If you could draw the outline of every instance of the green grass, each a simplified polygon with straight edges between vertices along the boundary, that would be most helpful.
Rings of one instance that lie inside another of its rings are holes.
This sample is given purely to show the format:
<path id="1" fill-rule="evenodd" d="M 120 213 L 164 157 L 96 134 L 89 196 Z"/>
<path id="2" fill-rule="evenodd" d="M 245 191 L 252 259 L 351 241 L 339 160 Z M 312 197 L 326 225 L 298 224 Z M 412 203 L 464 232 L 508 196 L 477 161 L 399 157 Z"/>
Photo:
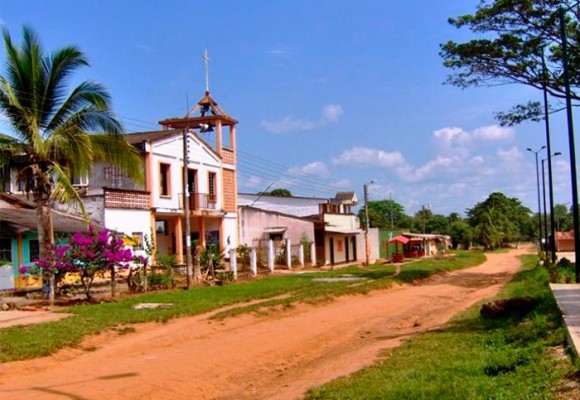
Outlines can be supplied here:
<path id="1" fill-rule="evenodd" d="M 127 325 L 152 321 L 164 322 L 177 317 L 195 315 L 215 310 L 225 306 L 235 306 L 230 309 L 216 314 L 215 319 L 251 312 L 268 312 L 272 307 L 281 308 L 290 307 L 297 302 L 314 303 L 329 301 L 338 296 L 361 294 L 391 286 L 395 282 L 408 282 L 427 277 L 438 272 L 469 267 L 482 263 L 486 258 L 482 253 L 459 252 L 453 257 L 420 260 L 403 265 L 400 275 L 393 277 L 395 270 L 394 265 L 375 265 L 364 268 L 354 266 L 331 271 L 279 276 L 271 276 L 224 286 L 200 287 L 193 290 L 178 290 L 134 296 L 117 302 L 75 306 L 67 309 L 73 316 L 59 321 L 0 329 L 0 362 L 4 362 L 45 356 L 67 346 L 78 346 L 84 337 L 114 328 L 120 333 L 128 333 Z M 327 277 L 338 277 L 344 274 L 367 279 L 363 281 L 328 283 L 316 282 L 312 278 Z M 138 303 L 172 303 L 173 307 L 167 309 L 135 310 L 131 307 Z M 258 304 L 247 305 L 251 300 L 264 300 Z"/>
<path id="2" fill-rule="evenodd" d="M 479 314 L 480 303 L 473 307 L 439 330 L 422 335 L 389 352 L 375 365 L 351 375 L 310 391 L 306 398 L 310 400 L 333 399 L 553 399 L 566 394 L 561 385 L 568 378 L 577 380 L 580 375 L 580 365 L 572 365 L 569 358 L 563 359 L 555 355 L 555 349 L 562 349 L 565 341 L 565 331 L 562 325 L 560 314 L 548 286 L 549 275 L 545 269 L 533 267 L 537 264 L 537 256 L 525 256 L 523 270 L 500 293 L 499 298 L 508 298 L 526 295 L 534 297 L 540 304 L 527 318 L 519 319 L 483 320 Z"/>

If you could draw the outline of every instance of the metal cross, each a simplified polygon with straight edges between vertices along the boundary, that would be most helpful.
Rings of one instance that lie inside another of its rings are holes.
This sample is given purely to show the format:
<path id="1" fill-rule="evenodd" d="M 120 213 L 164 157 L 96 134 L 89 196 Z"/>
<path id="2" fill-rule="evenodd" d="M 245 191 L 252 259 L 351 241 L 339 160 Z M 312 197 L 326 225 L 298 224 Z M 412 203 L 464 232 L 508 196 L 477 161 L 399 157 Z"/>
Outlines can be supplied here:
<path id="1" fill-rule="evenodd" d="M 203 56 L 202 54 L 202 59 L 204 60 L 205 66 L 205 74 L 206 88 L 206 92 L 209 92 L 209 63 L 210 59 L 208 55 L 207 48 L 204 52 Z"/>

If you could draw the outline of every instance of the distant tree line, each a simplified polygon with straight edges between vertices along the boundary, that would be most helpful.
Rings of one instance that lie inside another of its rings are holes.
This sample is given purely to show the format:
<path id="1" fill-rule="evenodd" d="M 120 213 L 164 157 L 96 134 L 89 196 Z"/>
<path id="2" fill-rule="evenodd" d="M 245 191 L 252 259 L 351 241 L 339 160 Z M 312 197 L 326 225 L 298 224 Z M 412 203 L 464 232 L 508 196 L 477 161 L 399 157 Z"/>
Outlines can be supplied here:
<path id="1" fill-rule="evenodd" d="M 453 212 L 448 215 L 436 214 L 429 208 L 422 208 L 411 216 L 406 214 L 404 206 L 391 199 L 374 201 L 369 201 L 368 205 L 369 227 L 376 228 L 432 234 L 446 234 L 451 236 L 454 248 L 458 247 L 467 248 L 473 245 L 481 246 L 489 250 L 538 237 L 538 221 L 539 215 L 523 205 L 518 198 L 510 198 L 501 193 L 496 192 L 489 195 L 487 199 L 466 210 L 464 218 L 459 212 Z M 572 225 L 571 211 L 563 203 L 554 206 L 555 227 L 557 231 L 571 230 Z M 363 206 L 357 213 L 362 225 L 366 227 L 365 211 Z M 548 215 L 548 224 L 551 219 Z"/>

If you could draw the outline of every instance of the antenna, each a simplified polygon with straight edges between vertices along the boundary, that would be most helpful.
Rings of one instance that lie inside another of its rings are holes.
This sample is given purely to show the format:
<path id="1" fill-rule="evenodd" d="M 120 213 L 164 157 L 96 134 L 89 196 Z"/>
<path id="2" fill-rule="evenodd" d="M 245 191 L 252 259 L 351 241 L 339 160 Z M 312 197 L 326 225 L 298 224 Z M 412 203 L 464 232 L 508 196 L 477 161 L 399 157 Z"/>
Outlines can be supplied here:
<path id="1" fill-rule="evenodd" d="M 203 54 L 202 57 L 203 61 L 204 59 L 205 69 L 205 73 L 206 93 L 209 93 L 209 63 L 210 59 L 208 55 L 207 49 L 205 49 Z"/>
<path id="2" fill-rule="evenodd" d="M 258 197 L 254 200 L 250 206 L 251 207 L 263 196 L 264 196 L 267 191 L 280 179 L 278 178 L 271 183 L 270 184 L 265 190 L 266 191 L 261 192 Z"/>

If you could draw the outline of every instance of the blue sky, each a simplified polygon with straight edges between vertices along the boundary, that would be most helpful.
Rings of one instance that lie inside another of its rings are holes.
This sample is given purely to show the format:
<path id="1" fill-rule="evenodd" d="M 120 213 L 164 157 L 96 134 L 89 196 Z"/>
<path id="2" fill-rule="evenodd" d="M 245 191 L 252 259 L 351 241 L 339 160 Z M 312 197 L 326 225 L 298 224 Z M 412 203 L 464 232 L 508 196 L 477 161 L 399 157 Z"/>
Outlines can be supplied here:
<path id="1" fill-rule="evenodd" d="M 461 89 L 443 84 L 447 73 L 438 54 L 440 44 L 450 39 L 458 41 L 469 39 L 468 33 L 449 26 L 447 18 L 473 12 L 479 0 L 452 1 L 438 0 L 420 3 L 388 0 L 344 1 L 340 0 L 204 1 L 125 1 L 0 0 L 0 19 L 18 43 L 25 23 L 35 29 L 48 51 L 74 43 L 86 53 L 92 65 L 76 77 L 102 82 L 112 95 L 114 108 L 129 132 L 157 129 L 159 120 L 184 115 L 187 108 L 202 97 L 205 86 L 202 52 L 207 48 L 210 58 L 210 88 L 212 95 L 227 112 L 238 120 L 239 190 L 245 192 L 263 191 L 273 183 L 272 188 L 287 187 L 294 195 L 328 197 L 341 190 L 355 190 L 362 202 L 362 186 L 373 179 L 378 182 L 370 186 L 370 200 L 391 198 L 404 205 L 409 215 L 428 203 L 435 214 L 463 213 L 496 190 L 521 199 L 525 205 L 537 211 L 535 157 L 526 148 L 538 149 L 546 142 L 543 123 L 528 123 L 512 128 L 500 128 L 494 118 L 494 112 L 507 110 L 517 103 L 541 99 L 541 93 L 519 86 Z M 556 203 L 570 203 L 569 154 L 564 113 L 552 116 L 552 149 L 564 153 L 554 160 Z"/>

